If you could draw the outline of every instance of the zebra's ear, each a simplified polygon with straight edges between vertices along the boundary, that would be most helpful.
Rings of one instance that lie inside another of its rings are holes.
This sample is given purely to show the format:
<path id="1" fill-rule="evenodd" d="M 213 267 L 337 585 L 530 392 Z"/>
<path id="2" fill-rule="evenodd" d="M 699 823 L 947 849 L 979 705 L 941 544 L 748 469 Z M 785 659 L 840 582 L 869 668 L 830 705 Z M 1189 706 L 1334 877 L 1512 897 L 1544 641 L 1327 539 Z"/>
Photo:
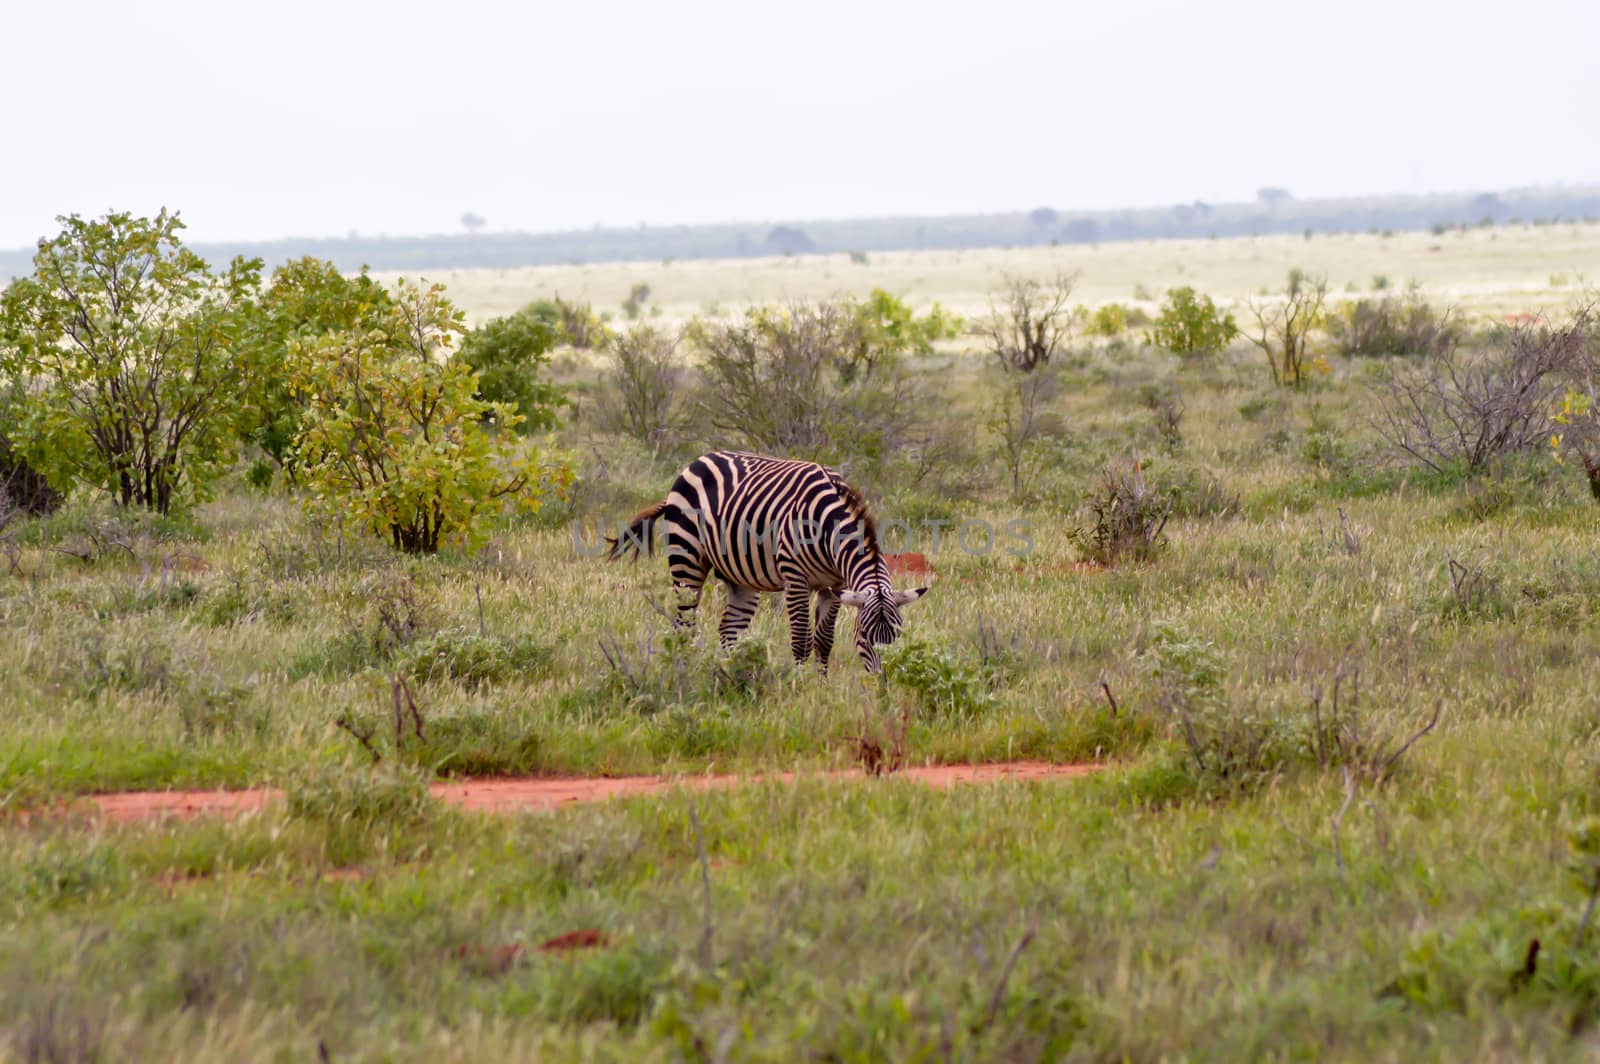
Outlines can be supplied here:
<path id="1" fill-rule="evenodd" d="M 852 590 L 844 590 L 839 593 L 839 601 L 842 606 L 860 607 L 866 604 L 869 599 L 869 594 Z"/>
<path id="2" fill-rule="evenodd" d="M 929 587 L 923 587 L 919 588 L 906 590 L 898 590 L 893 593 L 894 600 L 897 605 L 903 605 L 919 599 L 928 592 Z"/>

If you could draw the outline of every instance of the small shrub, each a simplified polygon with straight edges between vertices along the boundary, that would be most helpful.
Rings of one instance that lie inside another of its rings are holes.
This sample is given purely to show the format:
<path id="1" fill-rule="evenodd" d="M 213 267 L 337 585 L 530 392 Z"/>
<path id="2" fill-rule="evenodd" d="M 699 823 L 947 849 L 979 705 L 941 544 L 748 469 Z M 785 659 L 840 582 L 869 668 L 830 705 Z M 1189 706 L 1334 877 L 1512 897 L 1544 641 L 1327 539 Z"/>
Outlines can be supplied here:
<path id="1" fill-rule="evenodd" d="M 648 284 L 636 283 L 632 287 L 628 296 L 621 305 L 627 320 L 636 321 L 640 316 L 644 306 L 649 300 L 651 296 L 651 289 Z"/>
<path id="2" fill-rule="evenodd" d="M 1403 298 L 1389 297 L 1342 302 L 1328 315 L 1327 329 L 1335 351 L 1342 355 L 1372 357 L 1401 356 L 1425 356 L 1441 353 L 1459 343 L 1461 331 L 1448 312 L 1439 312 L 1413 292 Z"/>
<path id="3" fill-rule="evenodd" d="M 1239 512 L 1241 503 L 1238 493 L 1229 491 L 1224 483 L 1211 471 L 1195 465 L 1179 464 L 1169 468 L 1153 470 L 1151 475 L 1157 486 L 1157 491 L 1171 501 L 1171 515 L 1181 518 L 1224 517 Z"/>
<path id="4" fill-rule="evenodd" d="M 1089 317 L 1088 332 L 1092 335 L 1108 338 L 1120 336 L 1129 326 L 1129 309 L 1123 305 L 1115 303 L 1109 303 L 1096 308 Z"/>
<path id="5" fill-rule="evenodd" d="M 935 303 L 925 315 L 917 316 L 911 306 L 882 289 L 873 289 L 865 300 L 854 305 L 854 327 L 849 338 L 850 343 L 839 366 L 841 380 L 847 384 L 859 377 L 869 377 L 880 366 L 890 367 L 906 356 L 931 354 L 937 341 L 955 338 L 961 334 L 962 320 Z"/>
<path id="6" fill-rule="evenodd" d="M 396 666 L 402 674 L 420 681 L 451 680 L 473 690 L 520 677 L 530 677 L 544 674 L 553 658 L 551 650 L 529 636 L 502 638 L 456 629 L 446 629 L 426 637 L 410 641 L 396 658 Z"/>
<path id="7" fill-rule="evenodd" d="M 1266 355 L 1275 385 L 1298 388 L 1303 387 L 1313 373 L 1326 374 L 1331 370 L 1324 358 L 1311 356 L 1309 349 L 1310 334 L 1324 324 L 1327 287 L 1325 279 L 1308 277 L 1298 269 L 1292 270 L 1281 298 L 1268 302 L 1250 302 L 1250 309 L 1258 326 L 1250 338 Z"/>
<path id="8" fill-rule="evenodd" d="M 727 700 L 747 704 L 757 701 L 776 684 L 778 674 L 764 642 L 744 638 L 726 653 L 699 645 L 689 630 L 671 630 L 663 636 L 650 632 L 632 648 L 615 639 L 601 639 L 600 648 L 606 669 L 600 674 L 596 690 L 585 692 L 585 705 L 609 704 L 643 716 L 655 716 L 676 707 L 705 707 Z"/>
<path id="9" fill-rule="evenodd" d="M 999 455 L 1009 475 L 1013 499 L 1021 499 L 1038 470 L 1042 457 L 1041 444 L 1050 438 L 1059 436 L 1062 430 L 1059 418 L 1050 413 L 1047 407 L 1058 391 L 1058 378 L 1047 370 L 1025 375 L 1007 372 L 998 380 L 996 394 L 988 411 L 987 428 L 994 437 Z"/>
<path id="10" fill-rule="evenodd" d="M 1148 342 L 1180 356 L 1189 357 L 1212 355 L 1224 350 L 1238 335 L 1239 329 L 1232 314 L 1218 309 L 1210 296 L 1199 296 L 1192 287 L 1185 286 L 1169 290 L 1148 337 Z"/>
<path id="11" fill-rule="evenodd" d="M 1318 406 L 1314 406 L 1310 413 L 1310 425 L 1302 443 L 1301 453 L 1304 460 L 1321 474 L 1333 476 L 1347 476 L 1353 469 L 1354 463 L 1350 445 L 1337 424 Z"/>
<path id="12" fill-rule="evenodd" d="M 1136 458 L 1114 461 L 1107 467 L 1099 486 L 1086 503 L 1091 521 L 1069 530 L 1069 539 L 1086 558 L 1107 565 L 1123 560 L 1144 561 L 1154 557 L 1165 543 L 1163 533 L 1176 501 L 1168 494 L 1147 486 L 1141 463 Z"/>
<path id="13" fill-rule="evenodd" d="M 1146 398 L 1146 404 L 1152 413 L 1157 440 L 1164 451 L 1169 455 L 1175 455 L 1182 451 L 1184 444 L 1181 429 L 1181 424 L 1185 409 L 1182 399 L 1175 395 L 1152 394 Z"/>
<path id="14" fill-rule="evenodd" d="M 345 865 L 388 843 L 398 832 L 423 825 L 438 814 L 438 807 L 429 790 L 426 772 L 393 764 L 382 764 L 368 768 L 332 767 L 314 769 L 294 776 L 286 787 L 286 811 L 290 819 L 305 822 L 324 832 L 324 858 L 334 866 Z"/>
<path id="15" fill-rule="evenodd" d="M 886 682 L 912 696 L 920 708 L 936 714 L 970 717 L 991 706 L 994 700 L 992 688 L 995 677 L 990 671 L 965 663 L 947 650 L 922 637 L 909 634 L 880 652 Z"/>
<path id="16" fill-rule="evenodd" d="M 596 405 L 598 424 L 607 431 L 630 436 L 644 443 L 656 454 L 668 443 L 680 418 L 680 396 L 686 374 L 679 348 L 680 339 L 654 326 L 639 326 L 609 339 L 606 344 L 607 372 Z"/>

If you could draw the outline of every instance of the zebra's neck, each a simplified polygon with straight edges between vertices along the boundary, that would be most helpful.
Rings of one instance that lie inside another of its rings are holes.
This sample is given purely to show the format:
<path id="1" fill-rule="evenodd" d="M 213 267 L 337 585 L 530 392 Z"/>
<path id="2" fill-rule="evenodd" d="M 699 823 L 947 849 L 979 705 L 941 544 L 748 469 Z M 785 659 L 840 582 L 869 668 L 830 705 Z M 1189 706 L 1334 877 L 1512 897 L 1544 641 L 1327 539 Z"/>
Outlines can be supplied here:
<path id="1" fill-rule="evenodd" d="M 873 592 L 888 586 L 889 579 L 886 564 L 875 544 L 867 545 L 857 538 L 847 537 L 841 541 L 838 560 L 838 568 L 847 589 L 860 592 Z"/>

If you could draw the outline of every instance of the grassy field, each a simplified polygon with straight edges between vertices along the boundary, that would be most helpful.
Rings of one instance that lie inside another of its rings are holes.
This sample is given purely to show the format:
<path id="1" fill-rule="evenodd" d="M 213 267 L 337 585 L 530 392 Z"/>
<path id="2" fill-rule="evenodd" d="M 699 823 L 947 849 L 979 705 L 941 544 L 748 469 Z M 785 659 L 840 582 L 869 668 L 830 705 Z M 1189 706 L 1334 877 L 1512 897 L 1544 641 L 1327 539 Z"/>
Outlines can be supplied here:
<path id="1" fill-rule="evenodd" d="M 1504 226 L 1442 233 L 1349 234 L 1198 241 L 1156 241 L 1002 250 L 874 253 L 861 265 L 844 255 L 746 260 L 626 263 L 520 269 L 445 271 L 433 275 L 475 319 L 507 313 L 535 299 L 558 295 L 617 312 L 634 285 L 645 284 L 665 321 L 682 321 L 697 315 L 726 315 L 751 304 L 861 293 L 880 286 L 919 306 L 936 301 L 964 314 L 986 312 L 989 294 L 1008 275 L 1044 277 L 1063 272 L 1079 274 L 1078 297 L 1090 305 L 1116 301 L 1152 310 L 1167 288 L 1188 284 L 1228 302 L 1245 299 L 1264 286 L 1276 289 L 1293 266 L 1327 277 L 1334 295 L 1369 292 L 1379 276 L 1396 290 L 1416 281 L 1435 299 L 1472 313 L 1530 312 L 1566 303 L 1576 292 L 1600 279 L 1600 225 L 1560 224 L 1549 226 Z"/>
<path id="2" fill-rule="evenodd" d="M 1051 412 L 1061 424 L 1019 498 L 1008 490 L 985 425 L 992 368 L 960 343 L 919 366 L 942 422 L 971 428 L 965 455 L 919 484 L 884 474 L 866 485 L 884 520 L 1025 523 L 1033 548 L 1019 555 L 954 536 L 910 542 L 940 570 L 930 595 L 907 610 L 907 645 L 886 686 L 864 679 L 845 642 L 829 675 L 790 666 L 781 611 L 764 605 L 749 642 L 727 657 L 712 648 L 717 594 L 703 606 L 699 640 L 675 641 L 661 615 L 670 587 L 662 559 L 613 566 L 588 555 L 597 529 L 660 497 L 697 440 L 658 457 L 575 422 L 561 432 L 585 477 L 572 502 L 502 528 L 483 552 L 406 560 L 375 543 L 324 537 L 288 497 L 254 492 L 238 477 L 191 519 L 138 521 L 90 499 L 22 527 L 0 562 L 0 802 L 0 1053 L 17 1060 L 948 1059 L 1593 1059 L 1600 1045 L 1600 929 L 1589 926 L 1600 811 L 1600 729 L 1592 683 L 1600 658 L 1600 512 L 1577 470 L 1528 454 L 1475 479 L 1396 466 L 1369 426 L 1368 362 L 1340 359 L 1303 394 L 1280 393 L 1248 346 L 1196 367 L 1137 345 L 1086 345 L 1063 360 Z M 1000 273 L 1078 269 L 1090 303 L 1184 282 L 1238 300 L 1297 264 L 1363 288 L 1379 272 L 1478 318 L 1565 305 L 1600 262 L 1600 229 L 1561 227 L 1424 236 L 1335 237 L 935 255 L 482 273 L 440 278 L 479 317 L 551 291 L 614 306 L 632 283 L 649 282 L 669 319 L 749 302 L 883 287 L 972 311 Z M 862 731 L 885 741 L 907 711 L 909 759 L 1107 761 L 1092 779 L 933 790 L 892 777 L 641 798 L 539 814 L 484 816 L 443 810 L 425 798 L 428 778 L 526 774 L 755 772 L 849 766 Z M 1067 536 L 1107 461 L 1133 452 L 1183 500 L 1153 561 L 1107 568 L 1084 566 Z M 283 786 L 284 803 L 240 819 L 112 825 L 88 815 L 78 797 L 118 789 Z M 1150 396 L 1182 397 L 1181 444 L 1163 445 Z M 607 944 L 569 953 L 538 948 L 559 935 L 594 929 Z M 398 681 L 414 693 L 423 727 L 394 726 Z M 575 360 L 562 370 L 581 394 L 595 371 Z"/>

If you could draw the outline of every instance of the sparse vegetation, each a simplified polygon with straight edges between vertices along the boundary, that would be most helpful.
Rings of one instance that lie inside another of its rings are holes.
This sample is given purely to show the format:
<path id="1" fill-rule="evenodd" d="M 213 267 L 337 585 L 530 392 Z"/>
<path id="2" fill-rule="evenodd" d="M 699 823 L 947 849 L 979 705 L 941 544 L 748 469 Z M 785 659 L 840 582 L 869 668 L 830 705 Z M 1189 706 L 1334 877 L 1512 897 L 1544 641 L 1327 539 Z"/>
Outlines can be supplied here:
<path id="1" fill-rule="evenodd" d="M 800 1044 L 817 1057 L 996 1059 L 1583 1058 L 1594 1008 L 1600 737 L 1584 693 L 1600 651 L 1600 580 L 1587 461 L 1592 333 L 1548 299 L 1509 309 L 1493 296 L 1453 310 L 1454 343 L 1342 363 L 1309 395 L 1274 386 L 1241 348 L 1186 366 L 1123 335 L 1063 350 L 1033 373 L 1006 371 L 970 336 L 906 343 L 900 306 L 879 306 L 883 348 L 860 352 L 856 300 L 702 323 L 763 388 L 739 418 L 809 411 L 819 447 L 868 488 L 884 540 L 925 555 L 892 579 L 938 586 L 883 656 L 883 677 L 790 664 L 783 613 L 768 603 L 732 652 L 716 646 L 723 590 L 707 588 L 698 631 L 675 631 L 661 566 L 606 566 L 589 556 L 600 532 L 661 494 L 693 448 L 755 439 L 711 420 L 722 377 L 697 377 L 705 348 L 664 352 L 671 332 L 630 332 L 642 364 L 676 367 L 682 417 L 650 415 L 639 434 L 603 415 L 615 358 L 553 347 L 538 372 L 579 407 L 549 431 L 585 488 L 553 519 L 492 510 L 458 548 L 412 555 L 344 520 L 367 503 L 314 472 L 245 484 L 255 439 L 211 481 L 212 499 L 163 517 L 80 483 L 52 513 L 0 509 L 0 823 L 0 1058 L 785 1058 Z M 424 388 L 460 414 L 445 437 L 518 457 L 527 441 L 484 412 L 447 306 L 414 289 L 386 287 L 367 328 L 306 328 L 287 352 L 316 388 L 295 392 L 297 436 L 329 419 L 351 425 Z M 431 798 L 492 776 L 693 778 L 730 772 L 748 779 L 506 817 L 453 809 Z M 278 794 L 250 816 L 119 822 L 93 812 L 108 791 L 261 788 Z M 1419 398 L 1442 445 L 1419 462 L 1373 426 L 1389 371 L 1435 374 Z M 1092 776 L 930 789 L 908 778 L 927 763 L 1102 761 Z M 1019 491 L 995 415 L 999 385 L 1036 391 Z M 866 290 L 892 256 L 847 268 L 842 255 L 766 265 L 803 290 L 830 267 Z M 1482 451 L 1449 440 L 1450 424 L 1503 426 Z M 1292 252 L 1312 257 L 1365 239 L 1322 234 Z M 852 654 L 853 612 L 839 616 L 834 662 Z M 614 308 L 626 289 L 586 279 L 582 289 Z M 475 482 L 445 462 L 433 480 L 454 490 Z M 728 293 L 692 291 L 681 305 L 736 304 Z M 1208 276 L 1184 260 L 1219 300 L 1245 294 Z M 1538 259 L 1535 284 L 1565 259 Z"/>
<path id="2" fill-rule="evenodd" d="M 1373 382 L 1375 428 L 1396 451 L 1408 459 L 1442 473 L 1455 466 L 1480 473 L 1492 463 L 1518 453 L 1536 450 L 1552 438 L 1561 395 L 1592 339 L 1584 314 L 1567 327 L 1555 329 L 1536 324 L 1522 324 L 1481 352 L 1464 353 L 1451 346 L 1419 360 L 1390 363 Z"/>

